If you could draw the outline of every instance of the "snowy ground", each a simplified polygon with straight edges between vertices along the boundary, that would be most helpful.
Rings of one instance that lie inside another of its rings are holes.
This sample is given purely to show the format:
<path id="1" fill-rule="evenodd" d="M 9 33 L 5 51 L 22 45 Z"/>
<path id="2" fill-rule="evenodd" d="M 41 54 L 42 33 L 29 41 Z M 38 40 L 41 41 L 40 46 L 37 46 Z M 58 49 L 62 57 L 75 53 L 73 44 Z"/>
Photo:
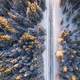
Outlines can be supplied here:
<path id="1" fill-rule="evenodd" d="M 45 80 L 59 80 L 57 79 L 56 79 L 56 75 L 58 68 L 56 68 L 57 66 L 55 55 L 57 48 L 57 40 L 59 33 L 60 29 L 60 25 L 59 24 L 61 19 L 60 15 L 61 17 L 60 11 L 60 7 L 59 6 L 60 0 L 49 0 L 51 1 L 47 0 L 46 1 L 47 9 L 44 14 L 44 18 L 42 22 L 43 25 L 46 30 L 47 35 L 46 38 L 46 43 L 45 41 L 46 49 L 44 53 L 43 52 L 44 64 L 44 72 Z M 52 20 L 53 18 L 53 22 Z"/>
<path id="2" fill-rule="evenodd" d="M 49 56 L 50 58 L 49 53 L 49 26 L 50 28 L 49 23 L 49 0 L 46 0 L 46 4 L 47 8 L 45 12 L 44 13 L 44 18 L 42 22 L 43 27 L 46 29 L 46 34 L 47 32 L 46 38 L 46 42 L 45 43 L 46 49 L 44 53 L 43 52 L 44 64 L 44 72 L 45 80 L 50 80 L 50 65 L 49 61 L 50 63 L 49 59 L 50 61 Z"/>
<path id="3" fill-rule="evenodd" d="M 54 0 L 54 5 L 53 3 L 54 7 L 53 5 L 54 9 L 53 7 L 54 11 L 53 16 L 54 21 L 53 19 L 54 23 L 53 21 L 53 33 L 54 31 L 53 35 L 54 33 L 53 39 L 54 43 L 53 41 L 54 45 L 54 50 L 53 48 L 54 54 L 54 80 L 59 80 L 58 78 L 56 79 L 56 77 L 59 77 L 57 76 L 58 70 L 58 66 L 55 56 L 56 51 L 58 47 L 57 40 L 58 37 L 60 33 L 60 26 L 61 28 L 60 23 L 61 19 L 60 8 L 59 3 L 60 5 L 60 0 Z"/>
<path id="4" fill-rule="evenodd" d="M 53 13 L 52 6 L 53 0 L 48 1 L 50 0 L 46 0 L 46 6 L 47 8 L 44 14 L 44 18 L 42 22 L 43 25 L 46 30 L 47 35 L 46 36 L 46 43 L 45 41 L 46 49 L 44 53 L 43 52 L 44 64 L 44 72 L 45 80 L 53 80 L 53 48 L 52 45 L 53 47 L 52 41 L 52 37 L 53 39 L 52 34 L 53 36 L 52 31 L 53 31 L 52 28 L 53 30 L 52 26 L 53 28 L 52 23 L 52 11 Z"/>

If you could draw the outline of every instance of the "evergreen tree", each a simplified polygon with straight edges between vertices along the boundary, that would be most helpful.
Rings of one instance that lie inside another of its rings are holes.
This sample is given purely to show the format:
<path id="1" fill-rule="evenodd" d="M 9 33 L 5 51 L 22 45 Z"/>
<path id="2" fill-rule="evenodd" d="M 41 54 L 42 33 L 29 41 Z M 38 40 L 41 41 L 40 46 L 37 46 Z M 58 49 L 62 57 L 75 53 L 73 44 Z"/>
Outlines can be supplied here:
<path id="1" fill-rule="evenodd" d="M 60 44 L 59 44 L 62 48 L 57 51 L 56 56 L 57 54 L 57 59 L 59 59 L 60 75 L 59 73 L 61 80 L 80 80 L 80 0 L 61 0 L 61 4 L 60 5 L 62 13 L 62 17 L 61 15 L 62 18 L 61 25 L 63 29 L 61 34 L 59 38 Z"/>
<path id="2" fill-rule="evenodd" d="M 0 80 L 44 80 L 43 73 L 43 61 L 42 54 L 44 50 L 44 44 L 45 36 L 44 38 L 45 32 L 44 28 L 40 25 L 39 24 L 43 18 L 43 12 L 45 9 L 45 0 L 0 0 Z"/>

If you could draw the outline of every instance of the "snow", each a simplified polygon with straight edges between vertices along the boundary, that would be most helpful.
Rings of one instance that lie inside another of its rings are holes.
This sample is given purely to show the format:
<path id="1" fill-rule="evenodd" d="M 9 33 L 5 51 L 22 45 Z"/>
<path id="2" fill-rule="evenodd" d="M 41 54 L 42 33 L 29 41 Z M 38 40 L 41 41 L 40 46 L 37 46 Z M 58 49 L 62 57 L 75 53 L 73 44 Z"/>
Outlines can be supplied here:
<path id="1" fill-rule="evenodd" d="M 44 53 L 43 52 L 44 65 L 44 74 L 45 80 L 50 80 L 50 73 L 49 75 L 50 71 L 50 65 L 49 61 L 50 63 L 49 59 L 50 61 L 49 56 L 50 58 L 49 53 L 50 53 L 49 50 L 49 26 L 50 28 L 49 21 L 49 0 L 46 0 L 46 8 L 47 8 L 45 12 L 44 13 L 44 17 L 42 23 L 43 26 L 46 30 L 46 39 L 45 43 L 46 49 Z"/>
<path id="2" fill-rule="evenodd" d="M 58 66 L 55 56 L 56 51 L 58 47 L 57 39 L 60 33 L 59 34 L 60 30 L 60 26 L 61 28 L 60 23 L 61 19 L 60 15 L 61 16 L 60 12 L 61 14 L 60 9 L 60 5 L 59 7 L 60 1 L 61 0 L 54 0 L 54 2 L 53 6 L 54 4 L 53 8 L 54 6 L 53 11 L 54 9 L 53 18 L 54 19 L 53 22 L 54 20 L 53 24 L 54 22 L 53 27 L 53 31 L 54 32 L 53 35 L 54 33 L 53 38 L 54 43 L 53 41 L 54 45 L 54 51 L 53 49 L 54 53 L 53 52 L 54 56 L 54 79 L 52 80 L 59 80 L 57 77 L 56 79 L 57 75 L 58 71 L 57 73 L 58 69 Z"/>

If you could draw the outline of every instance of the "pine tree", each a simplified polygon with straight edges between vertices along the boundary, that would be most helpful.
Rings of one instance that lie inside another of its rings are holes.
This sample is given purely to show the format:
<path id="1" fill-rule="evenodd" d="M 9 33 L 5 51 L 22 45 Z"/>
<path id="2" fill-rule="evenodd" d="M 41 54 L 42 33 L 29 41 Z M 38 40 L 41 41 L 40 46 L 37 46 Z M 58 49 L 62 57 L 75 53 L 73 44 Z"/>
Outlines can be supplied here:
<path id="1" fill-rule="evenodd" d="M 57 57 L 59 61 L 60 72 L 60 76 L 61 80 L 80 80 L 80 0 L 61 0 L 61 4 L 60 5 L 62 13 L 62 17 L 61 15 L 62 18 L 61 25 L 63 29 L 61 32 L 62 32 L 60 36 L 60 40 L 59 38 L 60 43 L 58 44 L 63 48 L 59 50 L 58 49 L 56 56 L 57 54 Z"/>
<path id="2" fill-rule="evenodd" d="M 45 36 L 44 38 L 45 32 L 44 28 L 40 25 L 39 24 L 43 18 L 43 12 L 45 9 L 45 0 L 0 0 L 0 80 L 44 80 L 43 69 L 43 61 L 42 54 L 45 48 L 44 45 Z"/>

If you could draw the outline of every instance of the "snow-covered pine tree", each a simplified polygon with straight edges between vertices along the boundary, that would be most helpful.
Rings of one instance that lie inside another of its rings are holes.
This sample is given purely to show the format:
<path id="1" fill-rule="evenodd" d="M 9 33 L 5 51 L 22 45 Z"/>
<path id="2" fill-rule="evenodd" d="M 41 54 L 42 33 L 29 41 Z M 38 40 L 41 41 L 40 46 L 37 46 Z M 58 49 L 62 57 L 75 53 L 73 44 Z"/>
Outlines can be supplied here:
<path id="1" fill-rule="evenodd" d="M 40 25 L 39 24 L 41 21 L 43 17 L 43 12 L 45 9 L 45 0 L 0 0 L 0 80 L 44 80 L 43 69 L 43 61 L 42 54 L 44 50 L 44 44 L 45 36 L 44 38 L 45 32 L 44 28 Z"/>
<path id="2" fill-rule="evenodd" d="M 60 9 L 61 7 L 62 17 L 61 15 L 62 19 L 61 23 L 62 29 L 61 33 L 62 32 L 59 38 L 59 45 L 61 48 L 57 51 L 56 55 L 59 62 L 60 74 L 59 72 L 60 80 L 80 80 L 80 0 L 61 0 Z"/>

